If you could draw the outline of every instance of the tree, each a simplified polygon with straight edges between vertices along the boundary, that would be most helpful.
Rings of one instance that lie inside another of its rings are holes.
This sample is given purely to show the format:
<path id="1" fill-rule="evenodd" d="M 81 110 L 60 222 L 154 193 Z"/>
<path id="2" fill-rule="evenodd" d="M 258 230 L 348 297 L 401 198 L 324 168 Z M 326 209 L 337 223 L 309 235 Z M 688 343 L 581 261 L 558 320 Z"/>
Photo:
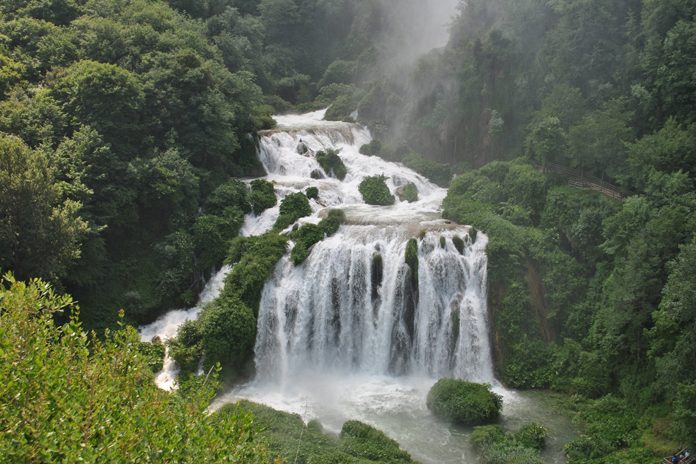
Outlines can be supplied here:
<path id="1" fill-rule="evenodd" d="M 82 203 L 66 197 L 56 180 L 56 168 L 44 151 L 30 149 L 17 137 L 0 135 L 0 219 L 0 267 L 12 269 L 20 277 L 38 276 L 50 279 L 62 278 L 70 264 L 80 256 L 80 242 L 88 229 L 88 225 L 79 215 Z"/>
<path id="2" fill-rule="evenodd" d="M 123 159 L 131 159 L 137 155 L 135 147 L 142 129 L 139 123 L 144 97 L 142 86 L 135 75 L 119 66 L 87 60 L 83 60 L 71 65 L 60 78 L 53 87 L 52 94 L 60 103 L 64 112 L 70 116 L 73 125 L 89 125 L 99 132 L 102 136 Z"/>

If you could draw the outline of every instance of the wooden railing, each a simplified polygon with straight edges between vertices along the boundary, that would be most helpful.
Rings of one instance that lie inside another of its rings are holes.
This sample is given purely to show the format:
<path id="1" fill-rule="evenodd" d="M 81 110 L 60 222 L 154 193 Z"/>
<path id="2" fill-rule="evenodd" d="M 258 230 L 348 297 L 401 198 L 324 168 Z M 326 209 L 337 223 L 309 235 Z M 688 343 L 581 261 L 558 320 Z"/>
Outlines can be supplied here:
<path id="1" fill-rule="evenodd" d="M 560 165 L 552 163 L 547 163 L 543 165 L 535 163 L 535 167 L 541 172 L 555 174 L 567 180 L 568 184 L 575 187 L 587 190 L 591 190 L 617 200 L 623 200 L 625 196 L 623 192 L 618 187 L 599 178 L 584 174 L 581 170 L 576 170 Z"/>

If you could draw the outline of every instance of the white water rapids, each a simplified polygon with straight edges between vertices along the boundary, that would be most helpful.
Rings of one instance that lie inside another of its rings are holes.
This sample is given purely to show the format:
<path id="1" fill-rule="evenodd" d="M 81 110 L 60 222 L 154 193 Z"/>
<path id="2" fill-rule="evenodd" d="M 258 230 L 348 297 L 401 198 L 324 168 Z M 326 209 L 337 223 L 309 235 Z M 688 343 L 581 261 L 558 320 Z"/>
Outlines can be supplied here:
<path id="1" fill-rule="evenodd" d="M 375 425 L 394 438 L 417 459 L 425 463 L 476 462 L 466 440 L 466 433 L 436 420 L 425 407 L 426 392 L 439 377 L 452 377 L 497 385 L 493 374 L 486 303 L 486 235 L 469 233 L 471 229 L 441 220 L 440 207 L 446 191 L 404 166 L 360 154 L 359 148 L 370 141 L 370 133 L 359 125 L 323 121 L 323 111 L 303 115 L 277 116 L 278 128 L 262 133 L 259 156 L 279 197 L 314 186 L 319 189 L 319 198 L 310 202 L 314 213 L 299 223 L 318 223 L 331 207 L 345 210 L 347 221 L 336 234 L 316 244 L 304 264 L 296 267 L 287 256 L 279 262 L 262 293 L 255 350 L 256 379 L 219 397 L 211 408 L 243 398 L 302 415 L 305 420 L 318 418 L 327 430 L 338 432 L 345 419 L 356 419 Z M 419 202 L 399 202 L 387 207 L 365 205 L 357 188 L 365 176 L 384 175 L 391 191 L 412 182 L 418 190 Z M 181 323 L 198 315 L 198 307 L 187 311 L 175 311 L 141 330 L 143 340 L 172 337 Z M 349 173 L 343 182 L 327 176 L 315 159 L 317 151 L 336 148 Z M 258 217 L 248 216 L 241 232 L 245 235 L 260 235 L 271 228 L 280 211 L 276 205 Z M 199 307 L 218 294 L 228 268 L 223 268 L 205 289 Z M 416 279 L 404 258 L 408 240 L 418 240 L 418 273 Z M 172 388 L 177 369 L 169 359 L 157 381 L 162 388 Z M 496 386 L 506 403 L 519 404 L 519 396 Z"/>

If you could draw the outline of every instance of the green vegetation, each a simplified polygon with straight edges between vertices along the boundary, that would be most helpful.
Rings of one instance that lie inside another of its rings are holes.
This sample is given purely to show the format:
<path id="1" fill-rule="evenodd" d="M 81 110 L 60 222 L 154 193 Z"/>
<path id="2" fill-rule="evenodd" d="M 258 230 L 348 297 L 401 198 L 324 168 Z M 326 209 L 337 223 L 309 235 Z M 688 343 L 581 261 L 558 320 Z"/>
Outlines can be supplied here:
<path id="1" fill-rule="evenodd" d="M 410 270 L 411 281 L 415 289 L 418 287 L 419 260 L 418 257 L 418 241 L 414 238 L 415 239 L 410 239 L 407 243 L 405 251 L 405 261 L 408 266 Z"/>
<path id="2" fill-rule="evenodd" d="M 452 379 L 440 379 L 430 390 L 427 397 L 427 407 L 437 416 L 462 425 L 478 425 L 497 421 L 502 407 L 502 398 L 491 391 L 489 386 Z"/>
<path id="3" fill-rule="evenodd" d="M 317 200 L 319 197 L 319 191 L 317 187 L 309 187 L 305 190 L 305 194 L 308 199 L 313 199 Z"/>
<path id="4" fill-rule="evenodd" d="M 286 196 L 282 201 L 280 207 L 280 214 L 274 226 L 274 230 L 281 231 L 285 229 L 297 221 L 299 219 L 311 215 L 312 211 L 307 196 L 301 192 L 297 192 Z"/>
<path id="5" fill-rule="evenodd" d="M 403 164 L 409 168 L 424 176 L 436 184 L 443 187 L 447 187 L 451 181 L 452 175 L 452 170 L 448 165 L 429 160 L 416 153 L 411 153 L 402 159 Z"/>
<path id="6" fill-rule="evenodd" d="M 119 308 L 124 308 L 128 322 L 151 322 L 163 309 L 191 305 L 212 270 L 221 264 L 229 239 L 235 236 L 250 202 L 256 215 L 276 202 L 270 185 L 253 185 L 251 195 L 240 190 L 228 190 L 239 200 L 212 212 L 209 197 L 232 178 L 262 176 L 265 172 L 256 157 L 259 130 L 273 127 L 271 112 L 314 104 L 312 100 L 353 77 L 351 59 L 336 60 L 347 38 L 355 12 L 350 0 L 269 0 L 206 2 L 152 0 L 127 2 L 90 0 L 82 2 L 63 1 L 34 4 L 23 1 L 0 4 L 0 177 L 1 183 L 0 216 L 9 219 L 0 226 L 0 268 L 13 270 L 18 278 L 43 277 L 70 291 L 82 304 L 81 318 L 90 328 L 101 329 L 115 325 Z"/>
<path id="7" fill-rule="evenodd" d="M 404 186 L 397 188 L 396 193 L 400 201 L 413 202 L 417 202 L 419 197 L 417 188 L 414 183 L 409 183 Z"/>
<path id="8" fill-rule="evenodd" d="M 76 462 L 80 461 L 145 462 L 152 460 L 174 462 L 227 462 L 264 463 L 270 461 L 265 444 L 256 440 L 255 425 L 250 414 L 236 409 L 211 415 L 206 411 L 217 386 L 215 371 L 206 379 L 194 379 L 177 393 L 167 393 L 155 387 L 150 356 L 144 354 L 135 329 L 123 326 L 107 333 L 100 339 L 85 331 L 77 319 L 78 311 L 70 296 L 58 296 L 48 284 L 41 281 L 17 282 L 8 273 L 0 286 L 0 396 L 0 426 L 3 430 L 0 440 L 0 453 L 6 462 Z M 65 323 L 57 326 L 55 319 L 63 319 Z"/>
<path id="9" fill-rule="evenodd" d="M 185 374 L 196 372 L 202 359 L 206 370 L 215 364 L 221 365 L 226 379 L 231 379 L 247 373 L 253 356 L 253 350 L 256 337 L 256 323 L 262 291 L 276 264 L 286 252 L 287 238 L 274 232 L 259 237 L 238 237 L 232 241 L 228 256 L 228 262 L 235 265 L 227 277 L 221 295 L 202 309 L 199 319 L 185 323 L 180 327 L 176 338 L 169 342 L 172 357 Z"/>
<path id="10" fill-rule="evenodd" d="M 395 203 L 395 198 L 391 193 L 386 183 L 386 177 L 382 175 L 378 176 L 370 176 L 363 179 L 359 186 L 359 190 L 366 204 L 385 206 L 392 205 Z"/>
<path id="11" fill-rule="evenodd" d="M 257 216 L 267 209 L 274 207 L 277 203 L 274 187 L 272 183 L 262 179 L 258 179 L 251 182 L 251 190 L 249 195 L 249 199 L 252 210 Z"/>
<path id="12" fill-rule="evenodd" d="M 375 428 L 356 421 L 349 421 L 344 424 L 339 437 L 324 433 L 320 424 L 315 421 L 305 425 L 299 415 L 276 411 L 267 407 L 242 400 L 237 406 L 226 406 L 217 413 L 221 415 L 246 411 L 253 413 L 255 418 L 254 423 L 262 428 L 260 435 L 267 441 L 271 456 L 276 457 L 288 462 L 329 464 L 335 463 L 358 464 L 384 463 L 397 464 L 405 464 L 413 462 L 408 454 L 400 449 L 397 443 Z"/>
<path id="13" fill-rule="evenodd" d="M 369 156 L 380 156 L 382 152 L 382 143 L 378 140 L 374 139 L 369 143 L 361 146 L 359 152 L 362 154 Z"/>
<path id="14" fill-rule="evenodd" d="M 510 463 L 533 464 L 540 464 L 544 462 L 539 453 L 544 447 L 548 431 L 541 425 L 534 423 L 524 424 L 516 433 L 506 432 L 499 425 L 491 425 L 475 427 L 469 438 L 470 443 L 481 453 L 481 459 L 484 464 L 505 464 Z"/>
<path id="15" fill-rule="evenodd" d="M 312 246 L 327 237 L 336 233 L 341 225 L 345 222 L 345 213 L 341 210 L 330 210 L 326 218 L 320 221 L 318 225 L 310 224 L 304 225 L 297 230 L 291 233 L 290 237 L 295 241 L 295 245 L 291 253 L 291 258 L 296 266 L 303 263 L 310 254 Z"/>
<path id="16" fill-rule="evenodd" d="M 690 418 L 694 407 L 688 393 L 692 381 L 690 350 L 685 329 L 693 318 L 685 308 L 691 294 L 685 285 L 692 277 L 694 238 L 693 193 L 686 189 L 664 189 L 664 182 L 680 182 L 689 176 L 682 171 L 669 174 L 653 166 L 644 191 L 621 202 L 564 185 L 563 178 L 541 174 L 523 162 L 494 163 L 456 178 L 444 203 L 446 218 L 477 226 L 489 236 L 489 299 L 493 313 L 499 376 L 509 385 L 525 388 L 548 388 L 599 400 L 587 402 L 576 408 L 579 422 L 585 426 L 585 435 L 568 446 L 571 463 L 619 461 L 650 462 L 669 450 L 670 444 L 691 440 Z M 660 138 L 651 136 L 650 150 L 683 154 L 679 137 L 673 138 L 668 146 L 657 145 Z M 630 157 L 644 156 L 646 141 L 627 146 Z M 615 431 L 601 430 L 602 424 L 620 427 Z M 616 432 L 621 438 L 605 440 Z"/>
<path id="17" fill-rule="evenodd" d="M 316 155 L 316 159 L 319 164 L 327 175 L 331 177 L 334 177 L 340 180 L 344 180 L 347 174 L 347 168 L 341 159 L 338 155 L 341 150 L 328 149 L 324 151 L 319 151 Z"/>

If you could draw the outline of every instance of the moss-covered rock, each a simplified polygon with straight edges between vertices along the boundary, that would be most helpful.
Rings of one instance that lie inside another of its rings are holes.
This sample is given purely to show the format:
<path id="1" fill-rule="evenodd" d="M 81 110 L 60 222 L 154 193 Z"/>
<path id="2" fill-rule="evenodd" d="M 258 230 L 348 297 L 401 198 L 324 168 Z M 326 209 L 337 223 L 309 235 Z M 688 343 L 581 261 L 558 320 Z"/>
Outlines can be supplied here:
<path id="1" fill-rule="evenodd" d="M 409 183 L 396 189 L 396 194 L 400 201 L 415 202 L 419 200 L 418 190 L 414 183 Z"/>
<path id="2" fill-rule="evenodd" d="M 344 180 L 347 174 L 347 168 L 341 159 L 338 155 L 340 150 L 327 149 L 327 150 L 318 152 L 316 156 L 317 161 L 327 175 L 334 177 L 340 180 Z"/>
<path id="3" fill-rule="evenodd" d="M 460 254 L 464 254 L 465 244 L 464 240 L 459 236 L 455 235 L 452 239 L 453 244 L 457 250 Z"/>
<path id="4" fill-rule="evenodd" d="M 363 179 L 359 186 L 359 190 L 366 204 L 384 206 L 393 205 L 395 202 L 395 198 L 391 193 L 386 183 L 386 176 L 371 176 Z"/>
<path id="5" fill-rule="evenodd" d="M 427 407 L 437 416 L 461 425 L 479 425 L 496 421 L 502 408 L 502 398 L 491 391 L 489 386 L 453 379 L 440 379 L 430 390 L 427 397 Z"/>
<path id="6" fill-rule="evenodd" d="M 309 216 L 312 212 L 307 196 L 300 192 L 286 195 L 281 203 L 280 208 L 280 214 L 274 226 L 274 230 L 280 231 L 286 228 L 302 217 Z"/>
<path id="7" fill-rule="evenodd" d="M 267 209 L 271 208 L 277 204 L 277 199 L 275 193 L 274 187 L 272 183 L 262 179 L 258 179 L 251 182 L 251 190 L 249 196 L 249 200 L 251 204 L 251 209 L 257 216 Z"/>
<path id="8" fill-rule="evenodd" d="M 382 143 L 378 140 L 374 139 L 369 143 L 361 146 L 359 152 L 367 156 L 380 156 L 382 151 Z"/>
<path id="9" fill-rule="evenodd" d="M 295 245 L 291 253 L 291 258 L 295 265 L 299 265 L 306 260 L 310 253 L 310 248 L 323 239 L 336 233 L 341 225 L 345 220 L 345 215 L 342 210 L 331 210 L 326 218 L 322 220 L 319 224 L 307 224 L 297 229 L 291 234 L 291 238 L 295 241 Z"/>
<path id="10" fill-rule="evenodd" d="M 310 187 L 305 190 L 305 195 L 306 195 L 308 199 L 318 199 L 319 195 L 319 191 L 317 187 Z"/>
<path id="11" fill-rule="evenodd" d="M 409 267 L 411 271 L 411 279 L 413 284 L 417 286 L 418 282 L 419 263 L 418 262 L 418 241 L 415 239 L 410 239 L 407 244 L 405 252 L 405 262 Z"/>

